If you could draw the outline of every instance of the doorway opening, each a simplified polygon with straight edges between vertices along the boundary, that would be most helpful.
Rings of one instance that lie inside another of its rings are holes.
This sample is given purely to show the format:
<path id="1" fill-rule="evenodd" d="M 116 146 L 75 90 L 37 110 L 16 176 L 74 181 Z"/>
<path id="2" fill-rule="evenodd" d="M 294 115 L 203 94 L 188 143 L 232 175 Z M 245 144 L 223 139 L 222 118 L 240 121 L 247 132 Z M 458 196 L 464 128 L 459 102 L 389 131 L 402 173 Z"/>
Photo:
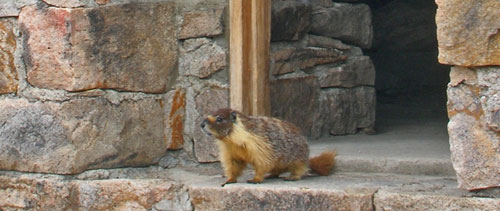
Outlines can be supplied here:
<path id="1" fill-rule="evenodd" d="M 438 63 L 437 57 L 438 53 L 436 34 L 435 14 L 437 7 L 433 0 L 387 0 L 385 1 L 370 1 L 369 5 L 372 9 L 373 18 L 374 40 L 372 48 L 366 52 L 372 59 L 376 68 L 377 114 L 378 133 L 382 133 L 408 127 L 412 129 L 421 129 L 422 136 L 443 135 L 438 133 L 446 133 L 446 125 L 448 121 L 446 107 L 446 88 L 449 81 L 449 67 Z M 449 143 L 447 138 L 440 141 Z M 440 129 L 436 131 L 432 128 Z"/>
<path id="2" fill-rule="evenodd" d="M 372 48 L 366 52 L 372 59 L 376 68 L 376 86 L 378 101 L 378 119 L 383 133 L 385 125 L 389 123 L 385 121 L 397 119 L 410 121 L 418 119 L 433 122 L 441 122 L 445 125 L 447 121 L 446 106 L 446 88 L 449 81 L 449 67 L 438 63 L 437 58 L 438 52 L 436 34 L 435 14 L 437 7 L 433 0 L 388 0 L 384 1 L 370 1 L 373 17 L 374 40 Z M 417 122 L 423 126 L 423 122 Z"/>
<path id="3" fill-rule="evenodd" d="M 392 173 L 424 174 L 453 176 L 454 172 L 451 165 L 447 127 L 446 90 L 449 79 L 449 66 L 439 64 L 437 59 L 438 53 L 436 34 L 435 14 L 437 7 L 433 0 L 386 0 L 376 1 L 366 0 L 361 2 L 369 5 L 372 11 L 374 36 L 372 48 L 363 51 L 373 60 L 376 71 L 376 80 L 375 84 L 377 95 L 376 124 L 377 135 L 336 136 L 334 139 L 341 156 L 343 152 L 346 160 L 364 158 L 368 162 L 379 159 L 384 159 L 384 165 L 388 166 L 387 159 L 397 160 L 393 169 L 374 169 L 368 168 L 368 171 L 397 171 Z M 401 160 L 420 162 L 425 166 L 422 171 L 414 171 L 410 168 L 401 170 Z M 339 163 L 339 168 L 348 171 L 357 171 L 349 164 Z"/>

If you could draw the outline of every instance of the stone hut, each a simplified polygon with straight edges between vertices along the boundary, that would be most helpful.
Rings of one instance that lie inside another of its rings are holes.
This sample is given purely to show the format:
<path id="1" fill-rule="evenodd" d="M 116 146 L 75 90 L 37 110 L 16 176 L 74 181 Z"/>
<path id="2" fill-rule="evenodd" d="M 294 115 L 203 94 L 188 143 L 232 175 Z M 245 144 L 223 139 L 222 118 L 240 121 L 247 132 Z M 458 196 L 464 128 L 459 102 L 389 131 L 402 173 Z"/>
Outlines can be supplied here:
<path id="1" fill-rule="evenodd" d="M 199 124 L 205 115 L 218 108 L 229 106 L 229 29 L 228 0 L 1 0 L 0 5 L 0 171 L 0 209 L 72 209 L 76 207 L 91 207 L 97 210 L 143 208 L 174 206 L 180 210 L 193 209 L 193 204 L 207 202 L 173 182 L 160 180 L 139 180 L 125 184 L 115 180 L 98 181 L 105 173 L 97 173 L 97 183 L 87 183 L 76 176 L 70 182 L 60 179 L 68 175 L 81 175 L 90 170 L 115 169 L 126 167 L 142 167 L 160 164 L 164 167 L 218 162 L 218 152 L 214 141 L 200 131 Z M 394 100 L 403 93 L 418 92 L 420 97 L 434 97 L 421 90 L 442 90 L 443 95 L 437 100 L 449 119 L 448 128 L 451 157 L 459 188 L 470 191 L 483 189 L 496 190 L 500 187 L 500 60 L 500 3 L 494 0 L 467 1 L 455 0 L 395 0 L 379 1 L 357 0 L 272 0 L 270 59 L 271 114 L 296 124 L 312 140 L 326 137 L 364 133 L 373 134 L 376 130 L 377 98 Z M 126 201 L 121 208 L 97 196 Z M 47 177 L 16 176 L 30 173 Z M 371 192 L 362 199 L 373 200 Z M 359 203 L 371 208 L 376 205 Z M 97 204 L 84 204 L 94 200 Z"/>

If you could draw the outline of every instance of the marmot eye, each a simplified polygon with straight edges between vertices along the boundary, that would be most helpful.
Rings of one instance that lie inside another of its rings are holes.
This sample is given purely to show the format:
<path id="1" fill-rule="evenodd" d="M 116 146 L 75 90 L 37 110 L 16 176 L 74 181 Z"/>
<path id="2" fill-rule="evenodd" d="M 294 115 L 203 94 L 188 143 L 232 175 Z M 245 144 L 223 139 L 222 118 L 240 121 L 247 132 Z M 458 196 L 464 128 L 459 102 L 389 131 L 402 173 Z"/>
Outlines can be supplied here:
<path id="1" fill-rule="evenodd" d="M 224 120 L 220 117 L 217 117 L 216 122 L 220 122 L 219 123 L 223 121 Z"/>

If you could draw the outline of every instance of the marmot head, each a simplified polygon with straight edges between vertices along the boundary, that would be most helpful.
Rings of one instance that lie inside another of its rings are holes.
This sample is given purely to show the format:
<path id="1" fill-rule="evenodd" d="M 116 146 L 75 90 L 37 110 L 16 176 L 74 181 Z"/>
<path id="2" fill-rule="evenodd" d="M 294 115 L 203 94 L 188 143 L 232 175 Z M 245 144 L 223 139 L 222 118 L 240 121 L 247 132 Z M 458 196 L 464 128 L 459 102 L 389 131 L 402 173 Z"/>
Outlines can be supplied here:
<path id="1" fill-rule="evenodd" d="M 229 108 L 224 108 L 218 110 L 212 114 L 207 116 L 208 117 L 202 121 L 201 126 L 202 130 L 209 135 L 213 135 L 218 139 L 222 139 L 230 134 L 234 123 L 235 123 L 237 118 L 238 112 L 233 110 Z"/>

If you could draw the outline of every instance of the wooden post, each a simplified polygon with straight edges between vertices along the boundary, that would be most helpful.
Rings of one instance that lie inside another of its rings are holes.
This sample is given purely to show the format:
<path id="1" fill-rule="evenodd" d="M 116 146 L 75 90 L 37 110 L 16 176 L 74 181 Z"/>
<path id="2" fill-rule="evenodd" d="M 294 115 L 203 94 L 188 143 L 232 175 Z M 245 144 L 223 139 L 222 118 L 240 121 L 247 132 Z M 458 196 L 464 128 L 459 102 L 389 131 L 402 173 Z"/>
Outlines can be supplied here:
<path id="1" fill-rule="evenodd" d="M 230 9 L 230 104 L 232 108 L 249 115 L 270 115 L 269 73 L 269 58 L 271 13 L 271 0 L 230 0 L 229 5 Z"/>

